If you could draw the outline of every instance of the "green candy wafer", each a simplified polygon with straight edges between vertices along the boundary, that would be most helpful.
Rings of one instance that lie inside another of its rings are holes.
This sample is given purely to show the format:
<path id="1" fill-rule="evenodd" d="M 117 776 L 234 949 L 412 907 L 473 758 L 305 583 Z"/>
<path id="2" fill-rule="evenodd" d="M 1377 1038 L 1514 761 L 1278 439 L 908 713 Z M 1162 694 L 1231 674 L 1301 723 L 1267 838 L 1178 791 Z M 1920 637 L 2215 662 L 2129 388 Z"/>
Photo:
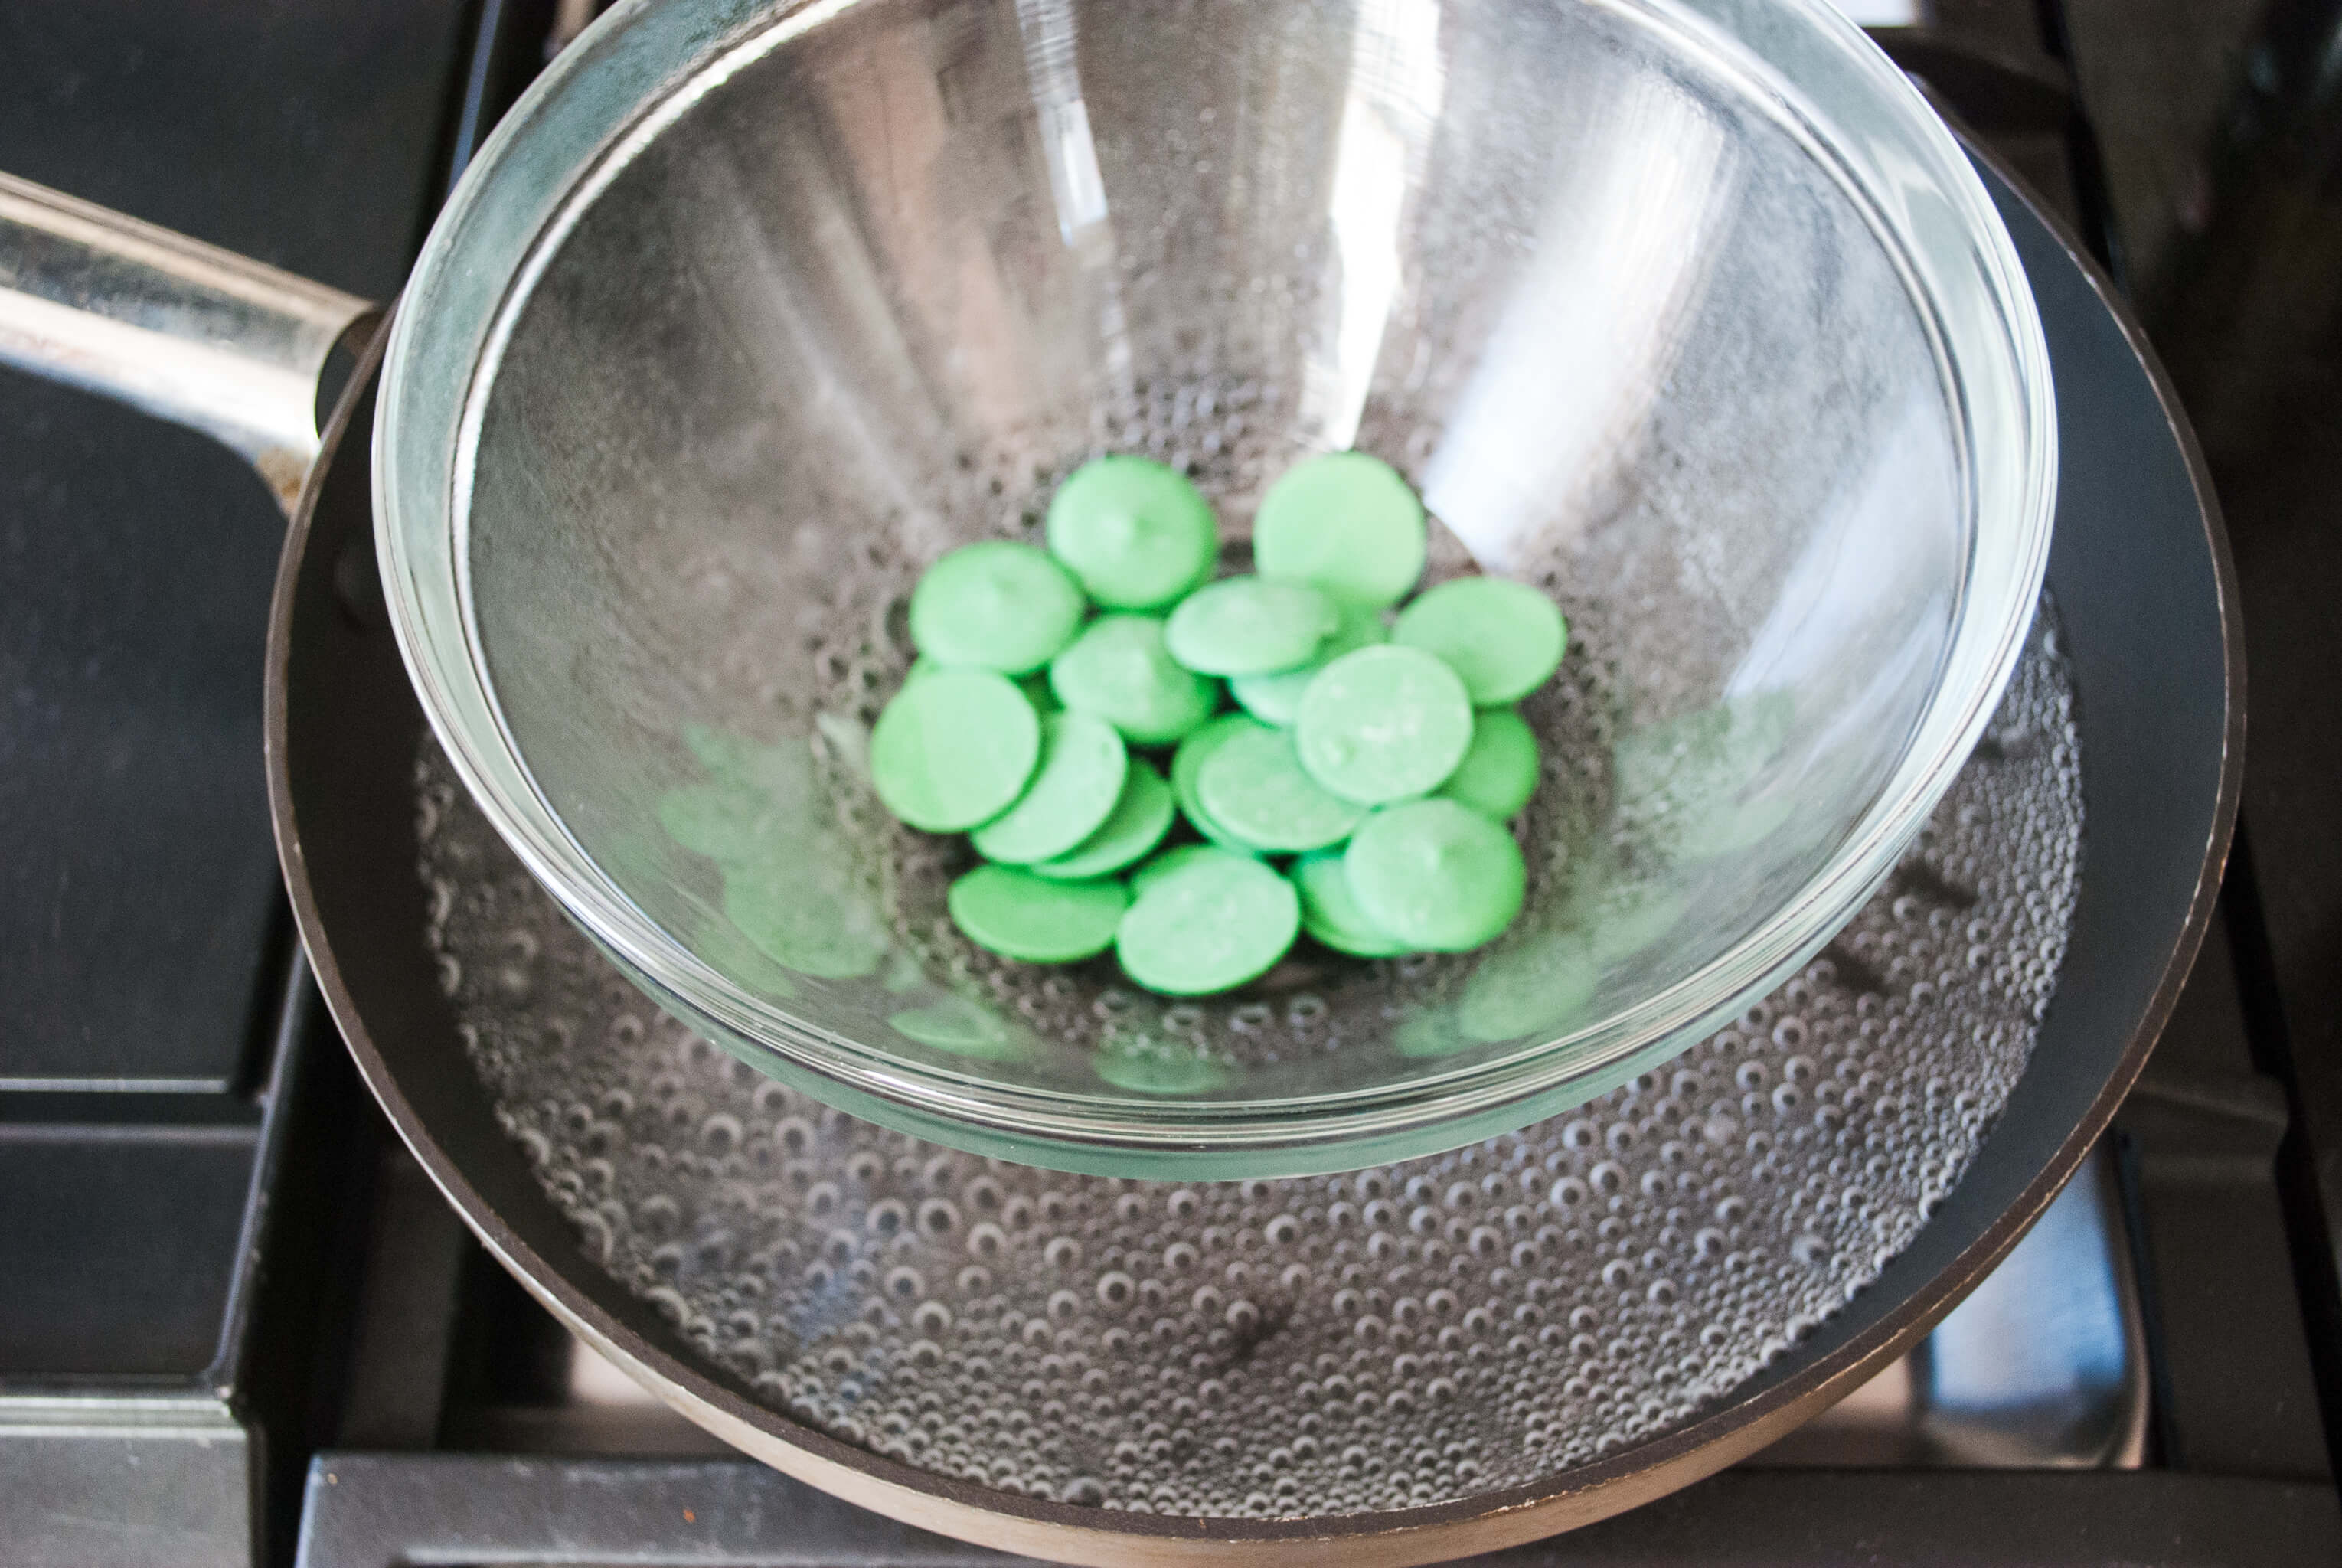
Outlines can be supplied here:
<path id="1" fill-rule="evenodd" d="M 1544 594 L 1526 584 L 1500 578 L 1472 576 L 1451 580 L 1426 591 L 1399 614 L 1391 634 L 1395 644 L 1421 648 L 1438 656 L 1456 671 L 1476 706 L 1489 706 L 1515 702 L 1536 688 L 1556 671 L 1566 646 L 1566 624 L 1559 611 Z"/>
<path id="2" fill-rule="evenodd" d="M 1301 900 L 1304 930 L 1320 944 L 1349 955 L 1375 958 L 1398 956 L 1412 951 L 1404 944 L 1376 928 L 1358 905 L 1350 888 L 1342 852 L 1330 851 L 1302 856 L 1292 867 L 1291 876 Z"/>
<path id="3" fill-rule="evenodd" d="M 1053 880 L 1080 880 L 1115 873 L 1151 852 L 1167 832 L 1176 814 L 1172 791 L 1159 772 L 1144 758 L 1131 758 L 1121 796 L 1107 820 L 1073 850 L 1027 867 L 1036 874 Z"/>
<path id="4" fill-rule="evenodd" d="M 1476 714 L 1471 743 L 1456 769 L 1436 793 L 1458 802 L 1497 822 L 1506 822 L 1524 808 L 1536 789 L 1541 759 L 1532 728 L 1512 709 L 1486 709 Z"/>
<path id="5" fill-rule="evenodd" d="M 1206 759 L 1196 774 L 1196 794 L 1206 814 L 1236 838 L 1275 854 L 1319 849 L 1346 838 L 1367 808 L 1322 789 L 1301 765 L 1288 731 L 1256 728 L 1235 733 Z"/>
<path id="6" fill-rule="evenodd" d="M 1010 808 L 976 830 L 971 841 L 978 853 L 994 861 L 1023 864 L 1065 854 L 1082 843 L 1109 817 L 1121 795 L 1129 763 L 1123 741 L 1111 724 L 1091 714 L 1061 711 L 1042 720 L 1041 758 L 1024 793 Z"/>
<path id="7" fill-rule="evenodd" d="M 1381 804 L 1422 794 L 1438 787 L 1457 767 L 1471 743 L 1474 719 L 1463 683 L 1439 659 L 1416 649 L 1384 644 L 1347 654 L 1322 669 L 1303 694 L 1293 732 L 1300 762 L 1324 788 L 1363 804 Z"/>
<path id="8" fill-rule="evenodd" d="M 1272 581 L 1256 576 L 1236 576 L 1214 582 L 1188 595 L 1171 614 L 1166 629 L 1166 643 L 1174 658 L 1191 670 L 1208 674 L 1241 675 L 1288 670 L 1310 662 L 1326 639 L 1338 630 L 1339 614 L 1334 600 L 1306 584 Z"/>
<path id="9" fill-rule="evenodd" d="M 1093 956 L 1112 944 L 1130 896 L 1121 881 L 1053 882 L 1016 868 L 986 864 L 961 876 L 949 887 L 947 904 L 954 922 L 971 941 L 999 955 L 1025 962 L 1066 963 Z"/>
<path id="10" fill-rule="evenodd" d="M 1050 664 L 1049 687 L 1067 708 L 1094 714 L 1116 726 L 1135 745 L 1174 744 L 1203 724 L 1218 706 L 1219 683 L 1180 665 L 1166 646 L 1164 620 L 1155 616 L 1118 614 L 1099 616 Z"/>
<path id="11" fill-rule="evenodd" d="M 1161 993 L 1184 996 L 1224 992 L 1251 981 L 1274 967 L 1289 948 L 1299 928 L 1299 903 L 1291 884 L 1265 864 L 1240 854 L 1214 851 L 1193 855 L 1149 880 L 1122 919 L 1114 944 L 1123 969 L 1137 984 Z"/>
<path id="12" fill-rule="evenodd" d="M 1040 754 L 1040 724 L 1029 702 L 1006 677 L 985 669 L 940 669 L 904 686 L 881 714 L 870 737 L 872 784 L 886 809 L 910 826 L 932 833 L 961 832 L 975 827 L 1006 809 L 1024 791 Z"/>
<path id="13" fill-rule="evenodd" d="M 1268 728 L 1243 714 L 1226 714 L 1201 726 L 1181 743 L 1173 758 L 1169 780 L 1178 809 L 1204 837 L 1238 853 L 1254 854 L 1262 847 L 1245 841 L 1214 819 L 1199 799 L 1198 784 L 1201 770 L 1216 750 L 1236 735 Z"/>
<path id="14" fill-rule="evenodd" d="M 909 604 L 909 632 L 917 651 L 942 665 L 989 669 L 1015 676 L 1040 668 L 1073 639 L 1086 609 L 1081 588 L 1067 570 L 1037 547 L 1009 541 L 985 541 L 951 551 L 929 567 L 915 589 Z"/>
<path id="15" fill-rule="evenodd" d="M 1307 582 L 1345 604 L 1379 608 L 1393 604 L 1412 589 L 1426 564 L 1426 539 L 1424 507 L 1402 476 L 1379 459 L 1357 451 L 1316 456 L 1287 470 L 1267 491 L 1256 515 L 1253 542 L 1256 568 L 1264 577 Z"/>
<path id="16" fill-rule="evenodd" d="M 1216 527 L 1210 504 L 1186 477 L 1162 463 L 1131 455 L 1108 455 L 1086 464 L 1061 484 L 1046 513 L 1048 551 L 1075 574 L 1093 601 L 1109 609 L 1148 610 L 1168 605 L 1210 577 L 1216 552 Z"/>
<path id="17" fill-rule="evenodd" d="M 1433 798 L 1376 810 L 1360 827 L 1345 852 L 1345 867 L 1358 906 L 1371 924 L 1415 948 L 1432 951 L 1469 951 L 1502 934 L 1522 907 L 1526 880 L 1523 858 L 1509 831 L 1468 808 L 1448 800 Z"/>

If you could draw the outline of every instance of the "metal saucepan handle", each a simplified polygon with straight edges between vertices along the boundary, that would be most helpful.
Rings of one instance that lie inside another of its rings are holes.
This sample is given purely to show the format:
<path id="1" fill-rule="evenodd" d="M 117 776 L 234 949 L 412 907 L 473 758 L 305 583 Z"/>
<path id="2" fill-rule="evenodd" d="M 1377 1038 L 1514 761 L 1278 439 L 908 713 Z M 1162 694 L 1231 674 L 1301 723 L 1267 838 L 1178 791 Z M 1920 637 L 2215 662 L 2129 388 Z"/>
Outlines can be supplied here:
<path id="1" fill-rule="evenodd" d="M 321 450 L 315 407 L 319 378 L 332 351 L 351 325 L 377 308 L 367 301 L 6 175 L 0 175 L 0 361 L 115 397 L 155 414 L 209 434 L 250 461 L 290 514 Z"/>

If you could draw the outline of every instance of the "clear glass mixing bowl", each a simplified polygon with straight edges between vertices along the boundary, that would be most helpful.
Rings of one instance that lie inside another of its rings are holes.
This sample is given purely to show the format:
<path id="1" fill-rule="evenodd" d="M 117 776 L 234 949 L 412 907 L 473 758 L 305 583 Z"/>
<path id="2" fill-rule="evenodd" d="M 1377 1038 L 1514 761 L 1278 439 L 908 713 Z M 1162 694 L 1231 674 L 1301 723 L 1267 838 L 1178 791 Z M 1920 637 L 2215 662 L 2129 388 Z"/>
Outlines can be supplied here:
<path id="1" fill-rule="evenodd" d="M 749 1063 L 865 1117 L 992 1156 L 1111 1174 L 1238 1177 L 1356 1166 L 1482 1138 L 1597 1094 L 1693 1041 L 1826 944 L 1893 866 L 1989 717 L 2034 611 L 2056 481 L 2050 384 L 2038 323 L 2007 238 L 1956 143 L 1894 67 L 1821 0 L 880 0 L 786 5 L 654 0 L 622 6 L 553 67 L 492 140 L 435 230 L 396 321 L 375 459 L 383 565 L 406 660 L 441 741 L 500 832 L 598 944 L 663 1004 Z M 1531 901 L 1513 932 L 1479 954 L 1371 964 L 1308 950 L 1245 993 L 1176 1004 L 1127 986 L 1109 962 L 1050 970 L 993 960 L 950 930 L 941 894 L 964 850 L 892 825 L 861 773 L 868 725 L 909 661 L 902 604 L 925 564 L 968 539 L 1031 536 L 1055 479 L 1094 453 L 1145 450 L 1186 466 L 1215 501 L 1236 555 L 1262 486 L 1301 454 L 1355 446 L 1385 455 L 1418 484 L 1436 516 L 1433 575 L 1479 570 L 1538 584 L 1564 606 L 1575 633 L 1562 676 L 1527 704 L 1549 766 L 1524 826 Z M 750 886 L 680 844 L 661 824 L 715 779 L 752 791 L 776 849 Z"/>

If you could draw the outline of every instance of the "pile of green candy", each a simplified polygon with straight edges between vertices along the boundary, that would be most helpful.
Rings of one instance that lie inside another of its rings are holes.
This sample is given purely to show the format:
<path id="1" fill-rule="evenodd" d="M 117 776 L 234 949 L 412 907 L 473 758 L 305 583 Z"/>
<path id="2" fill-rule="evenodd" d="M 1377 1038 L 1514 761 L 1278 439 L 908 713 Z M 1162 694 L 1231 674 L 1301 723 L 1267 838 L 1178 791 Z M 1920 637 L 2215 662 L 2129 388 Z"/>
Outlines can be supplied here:
<path id="1" fill-rule="evenodd" d="M 1423 506 L 1396 472 L 1366 454 L 1342 452 L 1297 464 L 1262 499 L 1252 540 L 1256 574 L 1220 578 L 1211 505 L 1181 474 L 1147 459 L 1116 454 L 1089 462 L 1063 482 L 1046 514 L 1046 550 L 1007 541 L 970 544 L 937 560 L 912 595 L 908 629 L 920 655 L 872 731 L 869 768 L 878 797 L 900 821 L 931 834 L 966 833 L 986 863 L 953 883 L 947 906 L 961 932 L 988 951 L 1027 963 L 1083 961 L 1112 947 L 1129 978 L 1156 993 L 1199 996 L 1241 986 L 1274 967 L 1302 930 L 1327 947 L 1364 958 L 1475 949 L 1499 935 L 1520 911 L 1526 868 L 1506 823 L 1529 802 L 1540 771 L 1536 737 L 1511 706 L 1555 673 L 1567 640 L 1562 615 L 1529 586 L 1479 575 L 1443 582 L 1385 619 L 1422 574 L 1426 540 Z M 1202 841 L 1164 845 L 1183 816 Z M 1172 749 L 1167 774 L 1142 752 Z"/>

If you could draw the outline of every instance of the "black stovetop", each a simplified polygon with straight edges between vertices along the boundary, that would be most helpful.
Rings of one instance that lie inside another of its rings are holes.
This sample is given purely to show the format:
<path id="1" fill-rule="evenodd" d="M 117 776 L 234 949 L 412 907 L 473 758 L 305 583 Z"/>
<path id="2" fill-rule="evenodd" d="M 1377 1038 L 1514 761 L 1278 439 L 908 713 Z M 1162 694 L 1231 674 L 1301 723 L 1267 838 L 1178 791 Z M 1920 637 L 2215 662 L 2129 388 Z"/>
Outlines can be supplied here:
<path id="1" fill-rule="evenodd" d="M 360 1092 L 295 954 L 268 835 L 259 734 L 265 610 L 283 522 L 258 480 L 205 439 L 5 370 L 0 375 L 0 1563 L 350 1564 L 408 1562 L 959 1563 L 987 1555 L 886 1523 L 733 1455 L 583 1354 L 465 1233 Z M 2331 684 L 2342 581 L 2337 345 L 2284 341 L 2223 301 L 2248 282 L 2306 311 L 2331 299 L 2265 260 L 2290 215 L 2333 212 L 2334 87 L 2292 65 L 2335 34 L 2342 6 L 2282 0 L 2258 56 L 2192 10 L 2184 49 L 2145 44 L 2176 0 L 1935 0 L 1927 25 L 1878 36 L 2107 260 L 2130 260 L 2187 391 L 2217 420 L 2212 455 L 2236 548 L 2251 659 L 2245 830 L 2211 940 L 2108 1153 L 2147 1370 L 2147 1436 L 2103 1467 L 2060 1472 L 1908 1463 L 1904 1453 L 1813 1441 L 1570 1538 L 1551 1555 L 1595 1563 L 1850 1561 L 2283 1563 L 2342 1557 L 2328 1449 L 2342 1416 L 2342 1319 L 2331 1219 L 2342 1216 L 2342 744 Z M 378 299 L 393 294 L 453 171 L 584 5 L 573 0 L 277 0 L 228 8 L 178 0 L 22 0 L 0 10 L 0 167 Z M 2167 101 L 2196 105 L 2203 188 L 2150 178 Z"/>

